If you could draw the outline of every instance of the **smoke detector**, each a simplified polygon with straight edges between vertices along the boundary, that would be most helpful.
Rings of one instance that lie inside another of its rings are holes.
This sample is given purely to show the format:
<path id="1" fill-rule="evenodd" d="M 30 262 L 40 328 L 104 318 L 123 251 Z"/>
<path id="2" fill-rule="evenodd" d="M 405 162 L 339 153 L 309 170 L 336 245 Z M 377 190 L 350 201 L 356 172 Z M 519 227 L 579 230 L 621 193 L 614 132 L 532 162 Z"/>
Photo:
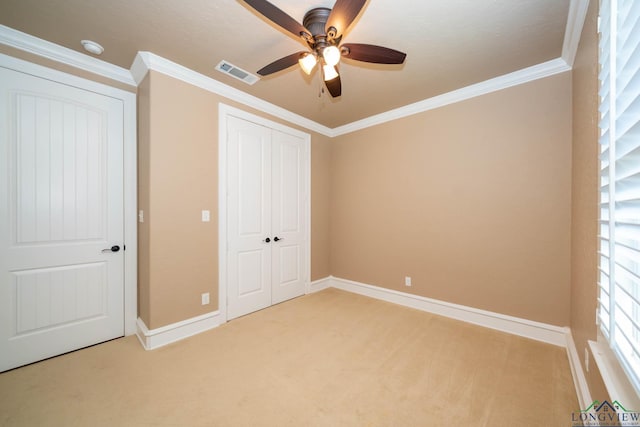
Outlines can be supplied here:
<path id="1" fill-rule="evenodd" d="M 99 55 L 103 53 L 104 49 L 101 45 L 97 43 L 90 40 L 82 40 L 81 43 L 85 50 L 90 53 L 95 55 Z"/>

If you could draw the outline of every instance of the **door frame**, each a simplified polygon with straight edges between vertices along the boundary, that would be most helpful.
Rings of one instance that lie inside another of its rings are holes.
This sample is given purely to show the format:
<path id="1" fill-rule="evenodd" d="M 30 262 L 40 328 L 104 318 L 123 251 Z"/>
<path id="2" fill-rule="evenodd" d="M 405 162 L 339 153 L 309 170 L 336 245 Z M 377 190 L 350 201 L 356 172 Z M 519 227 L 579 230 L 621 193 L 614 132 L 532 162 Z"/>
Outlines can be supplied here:
<path id="1" fill-rule="evenodd" d="M 311 150 L 311 134 L 292 128 L 220 102 L 218 108 L 219 129 L 218 140 L 218 239 L 219 243 L 218 254 L 219 288 L 218 292 L 219 296 L 218 309 L 221 323 L 227 322 L 227 245 L 228 241 L 227 230 L 227 167 L 226 163 L 227 155 L 227 117 L 234 117 L 254 123 L 275 130 L 302 138 L 306 151 L 304 159 L 306 172 L 304 179 L 305 192 L 306 196 L 303 202 L 304 207 L 305 227 L 304 231 L 306 255 L 303 262 L 304 272 L 305 294 L 310 293 L 311 243 Z"/>
<path id="2" fill-rule="evenodd" d="M 59 71 L 0 53 L 0 67 L 31 75 L 69 86 L 92 92 L 120 100 L 123 104 L 123 162 L 124 180 L 123 184 L 124 218 L 124 239 L 123 246 L 127 245 L 124 254 L 124 336 L 133 335 L 136 331 L 137 309 L 137 156 L 136 93 L 130 92 Z"/>

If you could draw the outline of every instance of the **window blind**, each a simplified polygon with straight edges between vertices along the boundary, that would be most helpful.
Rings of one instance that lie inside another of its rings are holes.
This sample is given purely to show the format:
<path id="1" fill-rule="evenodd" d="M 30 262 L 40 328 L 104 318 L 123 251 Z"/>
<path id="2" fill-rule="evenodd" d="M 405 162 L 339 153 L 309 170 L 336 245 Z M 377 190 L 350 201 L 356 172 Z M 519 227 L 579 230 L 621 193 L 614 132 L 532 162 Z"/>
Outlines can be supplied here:
<path id="1" fill-rule="evenodd" d="M 601 0 L 600 5 L 599 41 L 600 158 L 599 281 L 599 321 L 601 329 L 636 390 L 640 393 L 640 0 Z"/>

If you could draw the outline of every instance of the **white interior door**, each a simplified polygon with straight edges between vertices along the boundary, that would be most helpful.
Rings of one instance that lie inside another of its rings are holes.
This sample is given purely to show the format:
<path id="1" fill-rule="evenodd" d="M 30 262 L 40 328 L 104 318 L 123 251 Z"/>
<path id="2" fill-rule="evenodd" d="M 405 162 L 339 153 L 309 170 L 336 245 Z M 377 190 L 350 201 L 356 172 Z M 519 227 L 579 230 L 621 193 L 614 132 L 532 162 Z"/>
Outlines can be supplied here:
<path id="1" fill-rule="evenodd" d="M 123 199 L 123 104 L 120 100 L 0 67 L 0 346 L 0 371 L 19 366 L 124 335 L 124 232 Z M 120 251 L 108 250 L 119 245 Z"/>
<path id="2" fill-rule="evenodd" d="M 304 294 L 305 288 L 304 270 L 305 242 L 305 181 L 306 175 L 304 158 L 306 154 L 304 143 L 300 137 L 273 130 L 272 137 L 272 198 L 273 202 L 272 217 L 272 233 L 273 237 L 272 250 L 272 304 L 278 303 Z"/>
<path id="3" fill-rule="evenodd" d="M 227 123 L 228 134 L 227 145 L 228 160 L 227 165 L 228 181 L 228 224 L 227 237 L 228 263 L 227 270 L 228 274 L 227 307 L 229 320 L 271 305 L 271 238 L 270 234 L 271 222 L 271 138 L 269 129 L 259 125 L 229 116 Z"/>
<path id="4" fill-rule="evenodd" d="M 227 134 L 227 233 L 227 318 L 231 319 L 304 294 L 305 288 L 306 242 L 306 144 L 302 137 L 292 135 L 234 117 L 230 116 L 226 120 Z"/>

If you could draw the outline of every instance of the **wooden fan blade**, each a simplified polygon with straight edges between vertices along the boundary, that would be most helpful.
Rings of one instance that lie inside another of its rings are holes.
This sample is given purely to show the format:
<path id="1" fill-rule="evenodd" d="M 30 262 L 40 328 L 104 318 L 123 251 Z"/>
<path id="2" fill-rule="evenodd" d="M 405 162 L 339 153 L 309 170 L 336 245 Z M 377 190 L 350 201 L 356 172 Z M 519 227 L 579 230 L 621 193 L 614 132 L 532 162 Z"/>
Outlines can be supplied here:
<path id="1" fill-rule="evenodd" d="M 343 56 L 350 59 L 366 62 L 384 64 L 402 64 L 406 57 L 405 53 L 392 49 L 375 45 L 363 44 L 356 44 L 350 43 L 348 44 L 344 44 L 340 47 L 343 51 Z"/>
<path id="2" fill-rule="evenodd" d="M 337 97 L 341 96 L 341 80 L 339 75 L 332 80 L 326 81 L 325 80 L 325 84 L 328 90 L 332 97 Z"/>
<path id="3" fill-rule="evenodd" d="M 308 31 L 299 23 L 293 18 L 266 0 L 243 0 L 245 2 L 259 13 L 274 23 L 293 34 L 298 38 L 304 33 L 308 34 Z"/>
<path id="4" fill-rule="evenodd" d="M 285 69 L 297 64 L 299 59 L 305 52 L 298 52 L 279 59 L 260 69 L 257 73 L 262 76 L 266 76 L 271 74 Z"/>
<path id="5" fill-rule="evenodd" d="M 331 36 L 336 37 L 344 33 L 344 32 L 357 16 L 366 3 L 366 0 L 337 0 L 327 20 L 326 27 L 328 34 L 330 27 L 333 27 L 338 31 Z"/>

